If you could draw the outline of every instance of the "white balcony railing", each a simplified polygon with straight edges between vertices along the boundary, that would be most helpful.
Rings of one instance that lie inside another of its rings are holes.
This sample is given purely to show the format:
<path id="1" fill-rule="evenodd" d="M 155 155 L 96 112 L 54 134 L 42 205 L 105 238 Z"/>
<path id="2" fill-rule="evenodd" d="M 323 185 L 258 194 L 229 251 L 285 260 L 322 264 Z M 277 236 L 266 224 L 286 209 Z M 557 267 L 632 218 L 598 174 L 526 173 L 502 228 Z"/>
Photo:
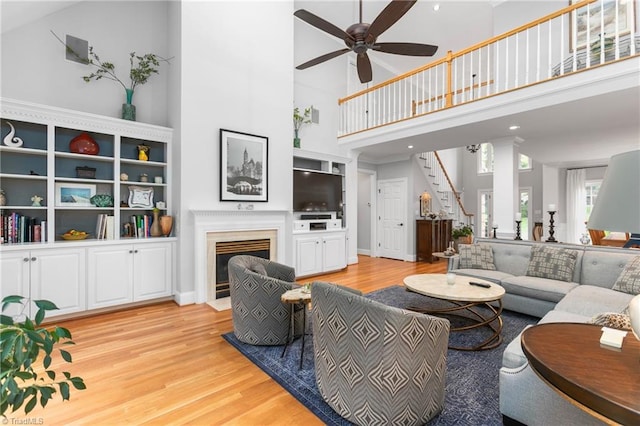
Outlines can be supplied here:
<path id="1" fill-rule="evenodd" d="M 640 51 L 640 40 L 635 13 L 638 9 L 638 0 L 584 0 L 532 22 L 456 53 L 448 52 L 446 57 L 347 97 L 339 100 L 340 117 L 339 132 L 340 137 L 426 115 L 430 113 L 543 82 L 597 66 L 638 55 Z"/>

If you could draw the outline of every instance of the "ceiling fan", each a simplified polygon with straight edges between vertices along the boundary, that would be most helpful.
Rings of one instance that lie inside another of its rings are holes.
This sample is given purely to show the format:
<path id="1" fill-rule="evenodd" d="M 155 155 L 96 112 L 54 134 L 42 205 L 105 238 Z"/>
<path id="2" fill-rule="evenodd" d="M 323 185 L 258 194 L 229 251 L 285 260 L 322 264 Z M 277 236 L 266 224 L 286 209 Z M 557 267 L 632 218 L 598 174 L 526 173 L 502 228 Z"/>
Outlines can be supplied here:
<path id="1" fill-rule="evenodd" d="M 376 43 L 377 38 L 400 19 L 418 0 L 392 0 L 380 13 L 371 24 L 362 22 L 362 0 L 360 0 L 359 5 L 360 22 L 350 26 L 345 31 L 304 9 L 297 10 L 293 15 L 317 28 L 343 40 L 347 47 L 339 50 L 322 55 L 296 67 L 296 69 L 302 70 L 321 63 L 351 51 L 357 53 L 357 71 L 361 83 L 366 83 L 372 81 L 372 71 L 370 59 L 367 54 L 368 50 L 378 51 L 386 53 L 413 56 L 431 56 L 436 53 L 438 46 L 414 43 Z"/>

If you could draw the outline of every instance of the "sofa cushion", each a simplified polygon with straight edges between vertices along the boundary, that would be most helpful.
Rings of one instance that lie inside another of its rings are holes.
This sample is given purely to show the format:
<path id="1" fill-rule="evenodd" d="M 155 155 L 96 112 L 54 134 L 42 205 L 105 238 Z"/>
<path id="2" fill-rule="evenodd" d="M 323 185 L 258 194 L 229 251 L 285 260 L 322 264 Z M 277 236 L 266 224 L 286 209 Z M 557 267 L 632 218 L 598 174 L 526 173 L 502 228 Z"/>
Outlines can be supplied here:
<path id="1" fill-rule="evenodd" d="M 629 294 L 595 286 L 585 285 L 579 285 L 569 292 L 556 306 L 555 310 L 570 312 L 585 316 L 589 318 L 599 313 L 606 312 L 622 312 L 634 296 Z"/>
<path id="2" fill-rule="evenodd" d="M 535 299 L 548 301 L 557 303 L 579 284 L 576 283 L 561 281 L 551 279 L 528 276 L 519 276 L 515 277 L 507 277 L 502 280 L 500 285 L 504 287 L 506 292 Z"/>
<path id="3" fill-rule="evenodd" d="M 460 244 L 459 247 L 460 268 L 469 269 L 496 270 L 494 263 L 492 246 L 485 244 Z"/>
<path id="4" fill-rule="evenodd" d="M 597 314 L 590 319 L 588 323 L 599 325 L 606 327 L 624 330 L 631 330 L 631 321 L 629 316 L 621 313 L 606 312 L 604 313 Z"/>
<path id="5" fill-rule="evenodd" d="M 637 256 L 629 261 L 616 281 L 611 289 L 635 295 L 640 293 L 640 256 Z"/>
<path id="6" fill-rule="evenodd" d="M 512 277 L 512 275 L 507 273 L 495 270 L 471 269 L 457 269 L 452 272 L 460 275 L 479 278 L 487 280 L 495 283 L 500 284 L 502 280 Z"/>
<path id="7" fill-rule="evenodd" d="M 553 247 L 546 245 L 537 245 L 532 246 L 530 259 L 526 274 L 528 276 L 544 278 L 568 282 L 572 279 L 578 255 L 578 251 L 561 248 Z"/>
<path id="8" fill-rule="evenodd" d="M 587 246 L 582 260 L 582 273 L 579 282 L 582 284 L 597 286 L 611 289 L 629 261 L 637 256 L 632 250 L 610 249 L 605 249 Z"/>

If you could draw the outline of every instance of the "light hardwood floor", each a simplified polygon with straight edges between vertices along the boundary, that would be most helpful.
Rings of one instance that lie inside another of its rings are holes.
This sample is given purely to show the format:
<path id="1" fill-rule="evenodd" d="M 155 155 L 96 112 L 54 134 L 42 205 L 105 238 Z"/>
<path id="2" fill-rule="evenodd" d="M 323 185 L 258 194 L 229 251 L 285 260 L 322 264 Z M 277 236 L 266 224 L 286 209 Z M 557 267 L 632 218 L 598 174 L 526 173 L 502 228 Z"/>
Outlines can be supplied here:
<path id="1" fill-rule="evenodd" d="M 72 391 L 70 401 L 62 402 L 57 394 L 45 409 L 38 407 L 28 415 L 13 413 L 8 415 L 8 425 L 29 417 L 37 424 L 54 425 L 196 424 L 201 425 L 307 425 L 322 424 L 315 416 L 279 385 L 224 340 L 221 335 L 232 330 L 231 311 L 216 311 L 207 304 L 190 305 L 181 307 L 171 301 L 160 304 L 58 323 L 70 330 L 76 345 L 65 347 L 73 354 L 73 363 L 64 365 L 66 370 L 84 379 L 88 389 L 82 391 Z M 339 283 L 368 292 L 402 282 L 402 278 L 412 274 L 445 272 L 446 262 L 441 260 L 433 263 L 416 263 L 360 256 L 359 263 L 339 272 L 300 280 L 304 283 L 317 280 Z"/>

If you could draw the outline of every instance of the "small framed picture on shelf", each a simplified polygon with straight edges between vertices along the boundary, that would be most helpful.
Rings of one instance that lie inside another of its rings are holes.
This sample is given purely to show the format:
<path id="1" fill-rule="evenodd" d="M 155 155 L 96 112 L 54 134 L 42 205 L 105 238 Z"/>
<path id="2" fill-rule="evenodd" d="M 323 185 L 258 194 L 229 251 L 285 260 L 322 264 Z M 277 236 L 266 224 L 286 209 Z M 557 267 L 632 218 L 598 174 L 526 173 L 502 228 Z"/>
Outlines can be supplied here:
<path id="1" fill-rule="evenodd" d="M 261 136 L 221 129 L 220 134 L 220 157 L 221 165 L 220 170 L 221 174 L 220 185 L 220 201 L 243 201 L 268 202 L 268 137 Z"/>
<path id="2" fill-rule="evenodd" d="M 128 201 L 129 207 L 153 208 L 154 204 L 153 200 L 154 194 L 153 188 L 149 187 L 129 186 L 129 196 Z"/>
<path id="3" fill-rule="evenodd" d="M 92 206 L 90 200 L 96 193 L 96 184 L 81 184 L 75 183 L 57 182 L 55 185 L 55 206 L 73 206 L 71 207 L 79 206 Z"/>

